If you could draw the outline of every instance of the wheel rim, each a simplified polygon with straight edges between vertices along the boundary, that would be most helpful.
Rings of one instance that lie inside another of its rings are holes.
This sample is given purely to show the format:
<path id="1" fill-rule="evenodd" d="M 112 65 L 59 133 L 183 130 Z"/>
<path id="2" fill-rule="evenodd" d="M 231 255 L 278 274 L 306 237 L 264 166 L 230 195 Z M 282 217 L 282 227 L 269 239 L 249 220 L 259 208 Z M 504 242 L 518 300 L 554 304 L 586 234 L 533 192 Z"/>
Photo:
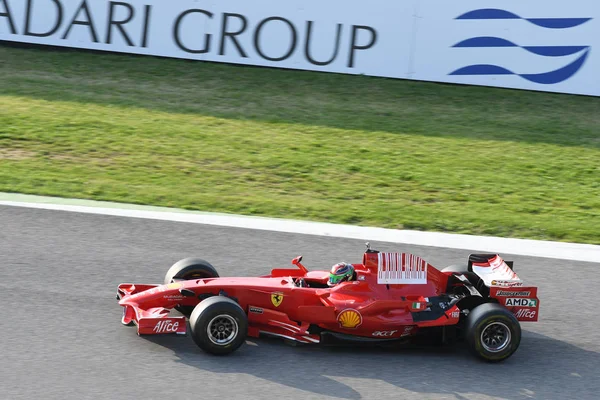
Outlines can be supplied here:
<path id="1" fill-rule="evenodd" d="M 510 344 L 511 338 L 511 332 L 507 325 L 503 323 L 499 322 L 493 322 L 485 327 L 481 334 L 481 342 L 486 351 L 490 352 L 495 353 L 499 352 L 505 349 Z"/>
<path id="2" fill-rule="evenodd" d="M 236 320 L 232 317 L 224 313 L 213 318 L 209 323 L 207 327 L 207 333 L 211 342 L 217 345 L 223 346 L 229 344 L 236 338 L 238 331 L 238 325 Z"/>

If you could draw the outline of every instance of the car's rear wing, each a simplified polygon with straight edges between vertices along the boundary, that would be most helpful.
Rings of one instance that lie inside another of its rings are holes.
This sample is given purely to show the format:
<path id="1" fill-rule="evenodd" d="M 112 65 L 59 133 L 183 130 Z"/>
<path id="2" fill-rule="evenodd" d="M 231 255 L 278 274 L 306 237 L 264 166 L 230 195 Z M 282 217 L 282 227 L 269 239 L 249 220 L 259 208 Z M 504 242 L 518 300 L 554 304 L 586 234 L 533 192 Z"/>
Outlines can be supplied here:
<path id="1" fill-rule="evenodd" d="M 467 268 L 468 271 L 476 274 L 488 287 L 501 285 L 505 286 L 522 285 L 522 282 L 514 270 L 514 263 L 511 261 L 506 262 L 497 254 L 471 254 L 468 259 Z"/>
<path id="2" fill-rule="evenodd" d="M 499 304 L 503 305 L 512 312 L 519 321 L 538 321 L 540 300 L 537 296 L 538 288 L 533 286 L 526 285 L 514 271 L 514 262 L 510 261 L 505 261 L 497 254 L 471 254 L 468 259 L 467 267 L 469 272 L 475 273 L 485 284 L 489 289 L 489 296 L 497 300 Z"/>

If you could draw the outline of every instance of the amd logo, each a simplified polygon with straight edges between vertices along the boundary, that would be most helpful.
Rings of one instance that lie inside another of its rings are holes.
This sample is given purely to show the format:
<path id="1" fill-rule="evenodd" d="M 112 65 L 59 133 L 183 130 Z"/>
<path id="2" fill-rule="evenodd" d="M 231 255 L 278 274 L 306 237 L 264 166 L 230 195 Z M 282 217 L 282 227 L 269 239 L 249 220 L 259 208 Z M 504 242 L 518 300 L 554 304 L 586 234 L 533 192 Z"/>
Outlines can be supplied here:
<path id="1" fill-rule="evenodd" d="M 535 299 L 521 298 L 507 298 L 506 301 L 505 305 L 508 306 L 516 306 L 533 307 L 537 307 L 537 302 Z"/>

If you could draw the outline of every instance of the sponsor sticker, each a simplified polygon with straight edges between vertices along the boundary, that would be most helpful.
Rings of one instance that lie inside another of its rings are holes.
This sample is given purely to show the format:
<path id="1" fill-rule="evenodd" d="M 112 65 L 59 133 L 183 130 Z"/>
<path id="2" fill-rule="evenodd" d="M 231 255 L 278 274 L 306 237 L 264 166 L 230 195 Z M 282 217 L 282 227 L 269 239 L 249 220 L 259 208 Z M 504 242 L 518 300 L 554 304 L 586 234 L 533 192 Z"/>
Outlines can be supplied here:
<path id="1" fill-rule="evenodd" d="M 496 293 L 497 296 L 508 297 L 518 297 L 516 296 L 522 297 L 526 297 L 530 296 L 531 292 L 529 291 L 510 291 L 498 290 Z"/>
<path id="2" fill-rule="evenodd" d="M 451 318 L 459 318 L 460 314 L 460 311 L 453 311 L 451 314 Z"/>
<path id="3" fill-rule="evenodd" d="M 341 327 L 348 329 L 353 329 L 359 326 L 362 322 L 362 318 L 361 314 L 357 311 L 353 309 L 346 309 L 339 314 L 337 319 Z"/>
<path id="4" fill-rule="evenodd" d="M 372 336 L 379 337 L 389 337 L 394 335 L 399 330 L 393 330 L 389 331 L 376 331 L 372 333 Z"/>
<path id="5" fill-rule="evenodd" d="M 274 306 L 277 307 L 282 303 L 284 297 L 283 293 L 278 292 L 276 293 L 272 293 L 271 296 L 271 301 Z"/>
<path id="6" fill-rule="evenodd" d="M 261 308 L 251 306 L 250 305 L 249 310 L 250 313 L 263 314 L 263 309 Z"/>
<path id="7" fill-rule="evenodd" d="M 536 310 L 520 309 L 513 313 L 518 318 L 534 319 L 536 315 Z"/>
<path id="8" fill-rule="evenodd" d="M 182 295 L 166 295 L 162 297 L 165 299 L 172 300 L 181 300 L 185 297 Z"/>
<path id="9" fill-rule="evenodd" d="M 172 320 L 167 319 L 165 320 L 159 321 L 155 326 L 153 330 L 156 333 L 172 333 L 177 332 L 179 326 L 179 322 L 177 321 L 173 322 Z"/>
<path id="10" fill-rule="evenodd" d="M 412 326 L 406 326 L 404 329 L 403 334 L 402 332 L 401 337 L 405 336 L 410 335 L 414 327 Z"/>
<path id="11" fill-rule="evenodd" d="M 491 283 L 492 287 L 493 286 L 514 287 L 523 286 L 523 282 L 521 281 L 500 280 L 492 280 Z"/>
<path id="12" fill-rule="evenodd" d="M 513 306 L 532 307 L 537 307 L 537 300 L 535 299 L 521 298 L 507 298 L 505 304 L 507 306 Z"/>
<path id="13" fill-rule="evenodd" d="M 183 285 L 184 284 L 180 283 L 174 282 L 176 283 L 170 283 L 162 287 L 163 291 L 170 290 L 178 289 L 182 287 Z"/>

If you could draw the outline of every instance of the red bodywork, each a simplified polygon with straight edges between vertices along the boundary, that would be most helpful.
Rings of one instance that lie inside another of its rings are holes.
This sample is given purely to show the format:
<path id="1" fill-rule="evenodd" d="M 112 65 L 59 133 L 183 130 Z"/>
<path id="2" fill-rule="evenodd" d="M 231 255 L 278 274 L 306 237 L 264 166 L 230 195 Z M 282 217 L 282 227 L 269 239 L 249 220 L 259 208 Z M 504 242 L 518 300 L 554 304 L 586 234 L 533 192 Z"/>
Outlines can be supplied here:
<path id="1" fill-rule="evenodd" d="M 235 299 L 247 313 L 249 326 L 248 337 L 258 337 L 261 333 L 274 335 L 305 343 L 319 343 L 321 335 L 309 331 L 310 326 L 317 326 L 319 330 L 365 338 L 396 339 L 413 335 L 423 328 L 458 324 L 461 316 L 458 299 L 440 312 L 432 314 L 432 301 L 447 295 L 447 288 L 461 284 L 448 284 L 453 273 L 440 271 L 414 255 L 399 253 L 383 253 L 366 251 L 361 264 L 354 264 L 357 280 L 343 283 L 331 288 L 327 287 L 328 271 L 308 271 L 300 262 L 301 256 L 291 261 L 298 268 L 288 269 L 273 269 L 269 275 L 258 277 L 225 277 L 180 281 L 163 285 L 120 284 L 118 288 L 119 304 L 124 307 L 122 323 L 136 323 L 139 334 L 186 333 L 186 317 L 169 315 L 174 306 L 194 306 L 209 295 L 223 295 Z M 522 306 L 525 301 L 506 306 L 522 321 L 537 320 L 537 288 L 520 286 L 516 287 L 490 287 L 490 301 L 497 297 L 501 305 L 514 296 L 504 296 L 498 291 L 522 292 L 513 297 L 535 300 L 536 308 Z M 404 277 L 403 281 L 416 283 L 385 283 L 388 276 Z M 320 287 L 300 287 L 297 282 L 301 277 L 307 285 Z"/>

